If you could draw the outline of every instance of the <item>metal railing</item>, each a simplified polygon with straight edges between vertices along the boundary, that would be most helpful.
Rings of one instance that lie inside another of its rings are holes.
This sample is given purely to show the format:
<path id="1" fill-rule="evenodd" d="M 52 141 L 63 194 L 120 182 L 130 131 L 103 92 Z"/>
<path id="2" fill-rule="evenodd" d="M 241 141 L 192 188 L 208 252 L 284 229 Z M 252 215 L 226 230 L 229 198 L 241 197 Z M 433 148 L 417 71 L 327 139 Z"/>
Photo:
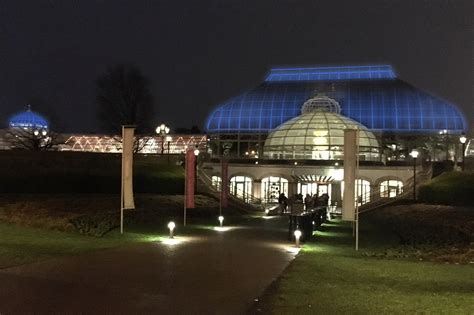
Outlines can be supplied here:
<path id="1" fill-rule="evenodd" d="M 262 206 L 262 200 L 256 197 L 252 194 L 247 192 L 240 189 L 235 188 L 234 191 L 229 191 L 229 196 L 234 200 L 255 206 Z M 202 171 L 198 171 L 199 173 L 199 178 L 204 185 L 211 191 L 216 194 L 220 194 L 222 182 L 217 182 L 213 183 L 211 177 Z"/>
<path id="2" fill-rule="evenodd" d="M 369 211 L 388 205 L 400 200 L 405 199 L 409 199 L 413 198 L 413 192 L 414 180 L 413 176 L 406 181 L 402 187 L 402 191 L 398 194 L 393 197 L 384 197 L 383 194 L 385 193 L 389 194 L 389 191 L 381 191 L 380 185 L 363 195 L 359 197 L 357 201 L 362 200 L 359 204 L 359 213 L 363 213 Z M 417 188 L 425 182 L 431 178 L 432 172 L 431 166 L 428 170 L 421 170 L 416 173 L 416 179 L 417 177 L 416 186 Z M 363 203 L 364 200 L 368 200 L 367 202 Z"/>

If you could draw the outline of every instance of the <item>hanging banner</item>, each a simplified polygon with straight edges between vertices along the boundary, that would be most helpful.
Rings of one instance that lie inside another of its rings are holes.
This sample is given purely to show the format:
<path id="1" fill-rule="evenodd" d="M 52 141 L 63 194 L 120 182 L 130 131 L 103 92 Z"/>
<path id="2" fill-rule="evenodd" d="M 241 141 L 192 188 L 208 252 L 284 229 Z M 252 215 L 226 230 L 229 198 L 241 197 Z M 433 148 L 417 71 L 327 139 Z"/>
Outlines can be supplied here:
<path id="1" fill-rule="evenodd" d="M 344 194 L 342 202 L 342 220 L 351 221 L 355 221 L 355 188 L 357 156 L 357 141 L 358 131 L 353 129 L 345 129 L 344 132 Z"/>
<path id="2" fill-rule="evenodd" d="M 186 159 L 185 163 L 186 169 L 185 168 L 186 175 L 185 173 L 186 187 L 186 208 L 195 208 L 195 193 L 196 167 L 195 162 L 196 164 L 196 157 L 193 150 L 186 150 Z"/>
<path id="3" fill-rule="evenodd" d="M 228 206 L 229 187 L 228 172 L 228 160 L 226 159 L 222 159 L 221 162 L 221 207 L 223 208 L 227 208 Z"/>
<path id="4" fill-rule="evenodd" d="M 133 157 L 134 135 L 135 126 L 122 126 L 122 155 L 121 190 L 121 209 L 135 209 L 134 201 L 133 188 Z"/>

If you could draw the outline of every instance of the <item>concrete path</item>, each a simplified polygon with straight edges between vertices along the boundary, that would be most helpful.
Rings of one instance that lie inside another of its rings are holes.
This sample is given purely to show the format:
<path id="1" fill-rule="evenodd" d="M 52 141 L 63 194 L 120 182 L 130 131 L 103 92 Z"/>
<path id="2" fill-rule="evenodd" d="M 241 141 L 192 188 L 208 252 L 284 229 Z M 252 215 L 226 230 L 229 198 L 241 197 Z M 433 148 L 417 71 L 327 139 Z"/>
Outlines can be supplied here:
<path id="1" fill-rule="evenodd" d="M 0 314 L 37 313 L 125 313 L 132 314 L 143 313 L 166 314 L 243 314 L 252 305 L 254 298 L 258 297 L 284 269 L 295 256 L 285 250 L 292 245 L 286 241 L 285 219 L 273 219 L 268 221 L 280 221 L 279 228 L 275 228 L 275 224 L 264 223 L 261 227 L 242 227 L 223 232 L 213 231 L 205 236 L 182 238 L 176 238 L 184 242 L 173 245 L 158 243 L 149 243 L 51 260 L 0 270 Z"/>

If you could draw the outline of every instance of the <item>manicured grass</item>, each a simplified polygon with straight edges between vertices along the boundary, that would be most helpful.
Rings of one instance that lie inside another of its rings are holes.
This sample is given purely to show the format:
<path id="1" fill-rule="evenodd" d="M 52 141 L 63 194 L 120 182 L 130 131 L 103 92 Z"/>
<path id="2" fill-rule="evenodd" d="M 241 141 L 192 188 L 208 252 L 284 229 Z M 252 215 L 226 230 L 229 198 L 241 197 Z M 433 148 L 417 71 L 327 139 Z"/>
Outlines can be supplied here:
<path id="1" fill-rule="evenodd" d="M 120 235 L 118 227 L 102 237 L 94 237 L 72 232 L 66 232 L 28 227 L 0 222 L 0 269 L 12 266 L 30 263 L 56 257 L 73 255 L 92 251 L 132 245 L 143 242 L 159 242 L 168 237 L 167 222 L 173 218 L 163 217 L 159 222 L 126 224 L 124 235 Z M 181 226 L 179 218 L 175 218 L 177 224 L 176 235 L 186 236 L 205 235 L 216 233 L 212 230 L 217 224 L 216 217 L 199 219 L 189 218 L 188 227 Z M 239 219 L 227 218 L 231 222 Z"/>
<path id="2" fill-rule="evenodd" d="M 76 233 L 72 233 L 25 227 L 8 224 L 0 222 L 0 263 L 0 268 L 27 263 L 59 256 L 71 255 L 94 250 L 110 248 L 127 245 L 134 243 L 151 241 L 159 239 L 159 235 L 153 234 L 127 233 L 122 236 L 115 230 L 101 238 L 86 236 Z"/>
<path id="3" fill-rule="evenodd" d="M 326 226 L 315 242 L 305 244 L 303 250 L 282 276 L 275 286 L 263 299 L 262 304 L 257 306 L 264 313 L 287 314 L 339 314 L 343 313 L 364 314 L 395 313 L 399 314 L 428 313 L 468 314 L 474 312 L 474 269 L 472 265 L 452 265 L 438 264 L 407 259 L 391 259 L 370 257 L 364 253 L 379 250 L 383 247 L 384 237 L 374 242 L 369 241 L 374 231 L 368 231 L 361 228 L 360 252 L 355 252 L 350 225 L 339 221 Z M 391 238 L 389 235 L 385 240 L 390 242 Z"/>

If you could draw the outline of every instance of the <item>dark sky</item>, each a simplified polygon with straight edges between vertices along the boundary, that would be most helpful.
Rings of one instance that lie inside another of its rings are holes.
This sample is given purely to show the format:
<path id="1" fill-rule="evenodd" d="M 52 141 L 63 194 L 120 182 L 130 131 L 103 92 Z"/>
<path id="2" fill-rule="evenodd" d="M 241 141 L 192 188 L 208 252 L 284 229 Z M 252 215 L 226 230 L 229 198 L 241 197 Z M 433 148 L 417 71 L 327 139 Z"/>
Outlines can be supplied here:
<path id="1" fill-rule="evenodd" d="M 458 105 L 472 124 L 474 119 L 473 90 L 473 23 L 474 1 L 362 0 L 337 1 L 297 0 L 255 0 L 249 1 L 223 0 L 85 1 L 0 0 L 0 120 L 4 127 L 10 115 L 23 109 L 29 100 L 34 108 L 53 114 L 53 123 L 64 131 L 75 132 L 99 131 L 95 106 L 95 80 L 108 66 L 121 62 L 136 63 L 153 82 L 152 89 L 155 98 L 156 124 L 164 122 L 173 127 L 203 125 L 206 116 L 217 104 L 260 83 L 271 65 L 310 65 L 392 63 L 401 79 Z"/>

